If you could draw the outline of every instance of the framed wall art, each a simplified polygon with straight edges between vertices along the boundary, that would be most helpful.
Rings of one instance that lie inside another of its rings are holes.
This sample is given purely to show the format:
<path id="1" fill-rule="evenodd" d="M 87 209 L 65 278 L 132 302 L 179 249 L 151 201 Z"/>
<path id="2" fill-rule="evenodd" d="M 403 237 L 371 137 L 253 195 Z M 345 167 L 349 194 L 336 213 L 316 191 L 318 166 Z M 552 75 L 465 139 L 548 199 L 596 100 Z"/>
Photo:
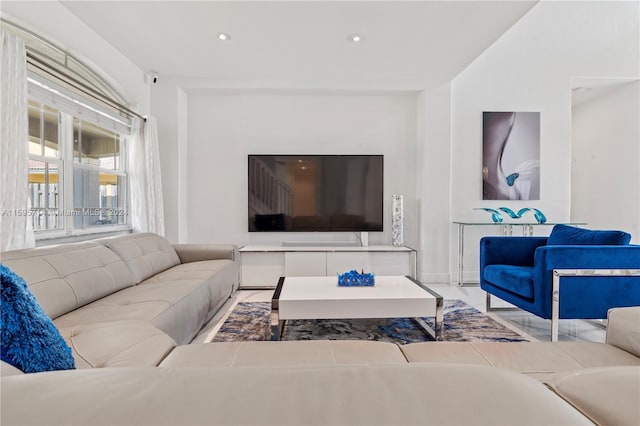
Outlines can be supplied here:
<path id="1" fill-rule="evenodd" d="M 540 112 L 483 112 L 483 162 L 482 166 L 483 188 L 483 200 L 540 200 Z"/>

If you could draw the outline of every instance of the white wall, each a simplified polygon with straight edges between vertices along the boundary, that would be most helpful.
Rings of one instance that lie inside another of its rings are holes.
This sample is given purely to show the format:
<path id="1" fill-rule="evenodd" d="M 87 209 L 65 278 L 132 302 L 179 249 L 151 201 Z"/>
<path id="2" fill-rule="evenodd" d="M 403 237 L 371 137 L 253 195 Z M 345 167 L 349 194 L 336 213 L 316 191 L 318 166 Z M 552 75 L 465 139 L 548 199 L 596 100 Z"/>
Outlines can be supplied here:
<path id="1" fill-rule="evenodd" d="M 625 84 L 586 102 L 578 104 L 573 108 L 572 123 L 572 191 L 571 220 L 589 223 L 589 228 L 602 229 L 621 229 L 631 233 L 633 243 L 640 242 L 640 142 L 640 82 Z"/>
<path id="2" fill-rule="evenodd" d="M 58 1 L 51 1 L 40 2 L 20 1 L 0 1 L 0 8 L 3 19 L 19 25 L 43 37 L 74 56 L 111 85 L 125 100 L 129 106 L 136 109 L 142 115 L 148 114 L 150 107 L 149 85 L 145 81 L 144 72 L 125 56 L 106 41 L 92 29 L 70 12 Z"/>
<path id="3" fill-rule="evenodd" d="M 323 241 L 355 240 L 353 233 L 248 233 L 247 228 L 247 154 L 383 154 L 385 159 L 384 208 L 384 232 L 369 233 L 369 244 L 391 244 L 391 194 L 403 194 L 405 206 L 405 244 L 416 246 L 417 241 L 416 226 L 416 94 L 344 92 L 274 91 L 215 91 L 205 90 L 188 94 L 188 132 L 186 184 L 187 182 L 186 221 L 188 228 L 186 240 L 190 242 L 208 242 L 213 241 L 243 244 L 252 242 Z"/>
<path id="4" fill-rule="evenodd" d="M 152 107 L 151 114 L 157 118 L 159 141 L 165 221 L 165 237 L 173 242 L 189 242 L 186 238 L 186 231 L 187 227 L 184 212 L 186 208 L 186 156 L 188 133 L 186 112 L 187 108 L 187 94 L 181 89 L 179 80 L 168 78 L 163 78 L 151 87 L 151 101 Z"/>
<path id="5" fill-rule="evenodd" d="M 451 151 L 450 147 L 451 133 L 451 82 L 422 93 L 418 100 L 419 109 L 418 152 L 418 181 L 417 185 L 419 218 L 418 279 L 431 283 L 449 283 L 450 258 L 448 249 L 451 245 L 451 207 L 450 203 L 451 177 Z"/>
<path id="6" fill-rule="evenodd" d="M 471 210 L 475 207 L 537 207 L 546 214 L 550 222 L 562 222 L 571 220 L 571 76 L 581 76 L 638 78 L 640 64 L 638 60 L 640 41 L 638 2 L 540 2 L 536 6 L 459 75 L 452 82 L 452 147 L 451 212 L 453 220 L 470 221 L 490 220 L 488 213 Z M 482 144 L 482 111 L 541 111 L 541 201 L 483 201 L 481 172 Z M 465 269 L 477 277 L 478 273 L 478 235 L 469 235 Z M 457 259 L 457 249 L 453 244 L 450 250 L 452 259 Z M 638 158 L 636 150 L 619 154 Z M 636 202 L 640 196 L 637 192 L 629 195 Z M 443 101 L 441 108 L 446 110 L 448 103 Z M 614 162 L 607 167 L 618 167 Z"/>
<path id="7" fill-rule="evenodd" d="M 512 207 L 528 206 L 541 208 L 552 222 L 571 220 L 571 77 L 584 76 L 632 78 L 638 75 L 638 4 L 634 2 L 541 2 L 450 83 L 410 97 L 323 91 L 296 92 L 282 88 L 266 91 L 241 89 L 211 90 L 205 87 L 225 87 L 225 82 L 163 80 L 152 87 L 152 113 L 159 117 L 168 237 L 174 241 L 225 241 L 241 244 L 254 241 L 291 239 L 350 238 L 342 235 L 250 234 L 246 233 L 246 155 L 250 152 L 369 152 L 368 147 L 374 147 L 387 156 L 386 202 L 390 205 L 390 195 L 398 191 L 405 195 L 408 223 L 405 227 L 406 242 L 419 248 L 419 277 L 428 282 L 446 282 L 457 279 L 457 229 L 450 221 L 488 221 L 487 213 L 474 211 L 473 207 L 498 207 L 506 203 L 482 201 L 481 159 L 483 110 L 541 111 L 541 201 L 507 203 Z M 487 233 L 499 233 L 499 227 L 467 232 L 465 272 L 468 278 L 478 278 L 478 238 Z M 351 126 L 367 120 L 385 125 L 355 132 Z M 390 243 L 390 235 L 373 235 L 371 243 Z M 228 227 L 213 226 L 218 218 L 226 219 Z M 192 194 L 204 190 L 209 198 L 203 200 Z M 389 224 L 389 205 L 385 210 L 385 225 Z M 551 228 L 537 230 L 544 235 Z"/>

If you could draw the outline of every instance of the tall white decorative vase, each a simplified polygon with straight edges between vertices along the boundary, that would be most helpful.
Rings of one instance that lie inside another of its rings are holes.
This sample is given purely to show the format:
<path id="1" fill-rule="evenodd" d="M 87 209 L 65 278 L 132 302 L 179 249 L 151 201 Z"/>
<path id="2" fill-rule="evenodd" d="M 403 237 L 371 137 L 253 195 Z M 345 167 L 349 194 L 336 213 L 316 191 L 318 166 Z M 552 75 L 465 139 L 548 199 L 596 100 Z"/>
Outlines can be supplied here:
<path id="1" fill-rule="evenodd" d="M 403 195 L 392 195 L 392 245 L 398 247 L 396 246 L 401 246 L 404 244 L 403 233 Z"/>

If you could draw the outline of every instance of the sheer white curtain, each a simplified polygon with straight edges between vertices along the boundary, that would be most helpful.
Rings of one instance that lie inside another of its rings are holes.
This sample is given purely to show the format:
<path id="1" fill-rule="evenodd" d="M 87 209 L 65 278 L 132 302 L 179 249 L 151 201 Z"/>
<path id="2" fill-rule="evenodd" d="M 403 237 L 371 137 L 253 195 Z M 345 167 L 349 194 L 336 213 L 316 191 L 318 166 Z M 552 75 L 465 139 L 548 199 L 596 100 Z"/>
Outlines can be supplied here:
<path id="1" fill-rule="evenodd" d="M 162 188 L 157 123 L 155 117 L 147 117 L 143 124 L 139 119 L 134 120 L 134 126 L 128 141 L 129 151 L 129 170 L 131 193 L 131 204 L 132 226 L 135 232 L 151 232 L 165 236 Z"/>
<path id="2" fill-rule="evenodd" d="M 27 79 L 25 46 L 22 40 L 0 28 L 0 197 L 0 251 L 34 247 L 35 241 L 31 219 L 28 213 L 28 123 Z"/>

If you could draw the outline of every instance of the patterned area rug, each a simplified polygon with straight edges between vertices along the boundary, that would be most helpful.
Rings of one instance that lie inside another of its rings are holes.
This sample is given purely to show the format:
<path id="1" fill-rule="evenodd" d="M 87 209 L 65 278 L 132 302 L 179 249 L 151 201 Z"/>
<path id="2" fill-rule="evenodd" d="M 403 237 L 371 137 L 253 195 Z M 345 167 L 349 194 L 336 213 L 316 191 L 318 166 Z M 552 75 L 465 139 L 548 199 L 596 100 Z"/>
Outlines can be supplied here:
<path id="1" fill-rule="evenodd" d="M 433 340 L 416 323 L 413 319 L 405 318 L 382 319 L 300 320 L 287 321 L 284 328 L 282 340 L 369 340 L 384 341 L 403 344 Z M 528 339 L 503 325 L 460 300 L 444 300 L 444 311 L 443 341 L 512 342 L 528 341 Z M 212 342 L 270 340 L 270 302 L 240 302 L 212 339 Z M 428 325 L 433 326 L 433 318 L 423 318 Z"/>

